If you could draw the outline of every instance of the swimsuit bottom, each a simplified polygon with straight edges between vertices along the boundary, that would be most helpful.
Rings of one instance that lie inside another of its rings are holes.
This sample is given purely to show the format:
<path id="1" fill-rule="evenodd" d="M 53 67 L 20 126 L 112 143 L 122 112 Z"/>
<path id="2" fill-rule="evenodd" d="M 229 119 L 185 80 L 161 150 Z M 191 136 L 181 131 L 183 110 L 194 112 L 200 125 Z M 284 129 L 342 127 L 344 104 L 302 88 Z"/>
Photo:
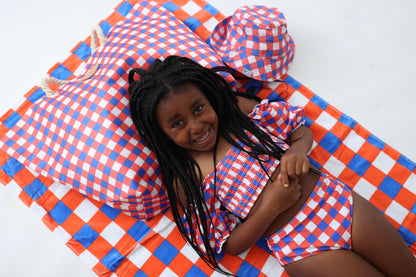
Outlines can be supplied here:
<path id="1" fill-rule="evenodd" d="M 335 250 L 344 249 L 351 250 L 352 197 L 352 192 L 347 186 L 339 181 L 322 174 L 310 196 L 302 208 L 291 221 L 276 233 L 266 238 L 268 244 L 274 255 L 282 266 L 286 265 L 290 263 L 310 256 L 315 255 L 327 250 Z"/>

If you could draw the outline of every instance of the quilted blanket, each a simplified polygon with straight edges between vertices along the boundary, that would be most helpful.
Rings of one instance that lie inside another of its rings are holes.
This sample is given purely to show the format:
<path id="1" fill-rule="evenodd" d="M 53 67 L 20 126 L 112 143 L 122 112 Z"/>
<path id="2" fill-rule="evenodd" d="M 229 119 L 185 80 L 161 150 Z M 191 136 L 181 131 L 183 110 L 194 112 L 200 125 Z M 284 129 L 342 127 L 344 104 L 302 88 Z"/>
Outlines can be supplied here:
<path id="1" fill-rule="evenodd" d="M 112 177 L 111 172 L 120 168 L 115 163 L 112 167 L 104 165 L 100 175 L 89 173 L 84 177 L 84 172 L 91 168 L 99 168 L 102 159 L 87 161 L 90 149 L 101 149 L 86 138 L 86 147 L 70 147 L 80 140 L 81 135 L 61 141 L 58 146 L 50 146 L 60 140 L 59 134 L 65 121 L 52 125 L 59 112 L 77 114 L 74 104 L 80 107 L 79 116 L 85 115 L 94 121 L 94 111 L 101 107 L 100 113 L 112 114 L 117 108 L 117 115 L 126 116 L 110 136 L 129 134 L 128 115 L 125 110 L 125 75 L 130 65 L 143 66 L 155 56 L 149 55 L 140 65 L 137 61 L 128 61 L 124 71 L 115 70 L 119 79 L 112 77 L 105 80 L 105 84 L 119 84 L 119 90 L 111 94 L 102 95 L 97 93 L 93 100 L 83 96 L 83 91 L 98 92 L 90 88 L 107 76 L 112 63 L 105 64 L 120 52 L 111 50 L 123 39 L 123 28 L 132 22 L 137 24 L 153 18 L 166 16 L 166 24 L 171 25 L 175 21 L 175 29 L 185 28 L 199 38 L 201 42 L 186 30 L 187 42 L 192 41 L 196 50 L 203 44 L 209 52 L 208 38 L 212 29 L 224 16 L 214 7 L 202 0 L 159 0 L 155 1 L 125 0 L 118 5 L 110 16 L 98 24 L 108 42 L 100 41 L 106 51 L 96 51 L 89 37 L 75 46 L 68 57 L 51 68 L 47 73 L 55 79 L 66 81 L 61 85 L 50 85 L 51 90 L 58 92 L 58 96 L 48 97 L 45 87 L 35 86 L 26 94 L 20 105 L 6 112 L 0 119 L 0 181 L 26 205 L 40 216 L 42 221 L 52 232 L 99 276 L 216 276 L 220 275 L 207 266 L 182 239 L 175 225 L 167 203 L 162 202 L 160 211 L 137 213 L 133 207 L 140 205 L 146 206 L 146 200 L 163 189 L 162 184 L 157 184 L 154 191 L 139 191 L 142 202 L 135 202 L 131 195 L 136 193 L 142 180 L 149 182 L 152 178 L 129 181 L 130 186 L 124 189 L 121 183 L 119 190 L 110 186 L 119 176 Z M 314 142 L 310 157 L 313 164 L 323 171 L 340 179 L 379 208 L 398 230 L 414 253 L 416 249 L 415 205 L 416 201 L 416 164 L 372 134 L 352 118 L 338 110 L 291 76 L 286 76 L 283 83 L 268 83 L 257 93 L 261 98 L 277 99 L 305 107 L 307 124 L 314 134 Z M 218 259 L 223 267 L 239 276 L 277 276 L 286 274 L 270 253 L 264 241 L 260 241 L 241 256 L 219 255 Z M 83 163 L 71 170 L 71 163 L 66 163 L 64 143 Z M 84 186 L 84 180 L 93 180 L 98 176 L 104 176 L 110 170 L 108 182 Z M 148 152 L 141 167 L 136 171 L 144 170 L 146 174 L 157 172 L 157 167 L 149 166 Z M 120 139 L 107 156 L 112 157 L 129 143 Z M 99 60 L 100 66 L 86 84 L 83 79 Z M 45 143 L 30 127 L 49 135 L 52 141 Z M 108 127 L 117 122 L 105 123 L 96 120 L 90 129 Z M 244 90 L 252 81 L 240 83 L 227 76 L 233 84 Z M 53 155 L 55 163 L 45 157 L 52 157 L 51 151 L 59 147 L 63 149 L 58 158 Z M 82 78 L 82 85 L 77 85 L 75 91 L 64 90 Z M 159 35 L 155 41 L 155 46 L 167 39 Z M 50 112 L 54 116 L 45 116 L 50 106 L 59 108 Z M 211 59 L 206 65 L 215 66 L 218 61 Z M 163 46 L 154 51 L 164 55 Z M 132 166 L 128 159 L 121 164 Z M 114 197 L 108 197 L 108 191 L 112 192 Z M 146 28 L 145 35 L 152 33 Z M 212 55 L 205 52 L 199 55 Z M 106 104 L 115 102 L 111 107 Z"/>

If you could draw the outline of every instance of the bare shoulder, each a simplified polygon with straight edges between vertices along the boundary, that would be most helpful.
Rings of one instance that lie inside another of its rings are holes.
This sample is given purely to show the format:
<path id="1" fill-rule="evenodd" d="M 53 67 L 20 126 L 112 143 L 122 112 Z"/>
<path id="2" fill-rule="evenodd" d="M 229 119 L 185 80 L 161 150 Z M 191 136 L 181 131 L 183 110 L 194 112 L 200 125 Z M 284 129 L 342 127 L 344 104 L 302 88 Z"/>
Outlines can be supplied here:
<path id="1" fill-rule="evenodd" d="M 259 102 L 255 100 L 251 99 L 241 96 L 237 96 L 238 101 L 238 105 L 240 109 L 243 113 L 247 115 L 251 113 L 253 109 Z"/>

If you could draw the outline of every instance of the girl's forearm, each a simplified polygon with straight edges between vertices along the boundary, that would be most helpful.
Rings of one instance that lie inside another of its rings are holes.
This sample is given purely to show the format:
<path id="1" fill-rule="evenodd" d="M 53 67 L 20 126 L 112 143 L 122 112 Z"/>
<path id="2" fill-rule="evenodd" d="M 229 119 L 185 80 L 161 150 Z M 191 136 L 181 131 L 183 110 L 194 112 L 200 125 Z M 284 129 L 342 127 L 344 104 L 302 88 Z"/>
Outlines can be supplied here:
<path id="1" fill-rule="evenodd" d="M 261 213 L 259 212 L 247 218 L 247 220 L 233 229 L 229 237 L 223 246 L 223 251 L 229 254 L 234 255 L 238 255 L 242 253 L 248 249 L 256 243 L 263 235 L 266 231 L 269 226 L 273 221 L 275 217 L 271 216 L 267 213 Z"/>

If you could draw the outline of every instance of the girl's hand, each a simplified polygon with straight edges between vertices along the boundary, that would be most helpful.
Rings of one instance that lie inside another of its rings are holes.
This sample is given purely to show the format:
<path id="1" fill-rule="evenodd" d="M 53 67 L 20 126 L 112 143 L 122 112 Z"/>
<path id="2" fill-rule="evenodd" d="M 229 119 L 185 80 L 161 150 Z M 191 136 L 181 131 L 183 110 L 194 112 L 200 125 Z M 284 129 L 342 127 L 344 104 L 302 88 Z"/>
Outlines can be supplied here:
<path id="1" fill-rule="evenodd" d="M 294 130 L 290 136 L 289 145 L 290 143 L 290 148 L 286 152 L 281 158 L 280 163 L 280 172 L 282 179 L 283 184 L 286 185 L 288 184 L 290 178 L 299 177 L 308 173 L 309 169 L 309 160 L 307 155 L 312 146 L 313 138 L 312 132 L 305 126 L 301 126 Z"/>
<path id="2" fill-rule="evenodd" d="M 270 217 L 274 218 L 296 203 L 301 195 L 301 187 L 299 183 L 299 179 L 297 177 L 289 179 L 288 186 L 284 186 L 281 175 L 279 174 L 278 178 L 273 182 L 267 185 L 262 192 L 260 196 L 256 201 L 257 205 L 255 210 L 252 209 L 251 214 L 256 214 L 256 212 L 266 213 L 270 215 Z"/>
<path id="3" fill-rule="evenodd" d="M 282 157 L 280 161 L 280 173 L 283 184 L 285 187 L 289 183 L 289 179 L 298 177 L 307 174 L 309 170 L 309 160 L 304 150 L 298 150 L 294 147 L 290 147 L 287 151 Z"/>

